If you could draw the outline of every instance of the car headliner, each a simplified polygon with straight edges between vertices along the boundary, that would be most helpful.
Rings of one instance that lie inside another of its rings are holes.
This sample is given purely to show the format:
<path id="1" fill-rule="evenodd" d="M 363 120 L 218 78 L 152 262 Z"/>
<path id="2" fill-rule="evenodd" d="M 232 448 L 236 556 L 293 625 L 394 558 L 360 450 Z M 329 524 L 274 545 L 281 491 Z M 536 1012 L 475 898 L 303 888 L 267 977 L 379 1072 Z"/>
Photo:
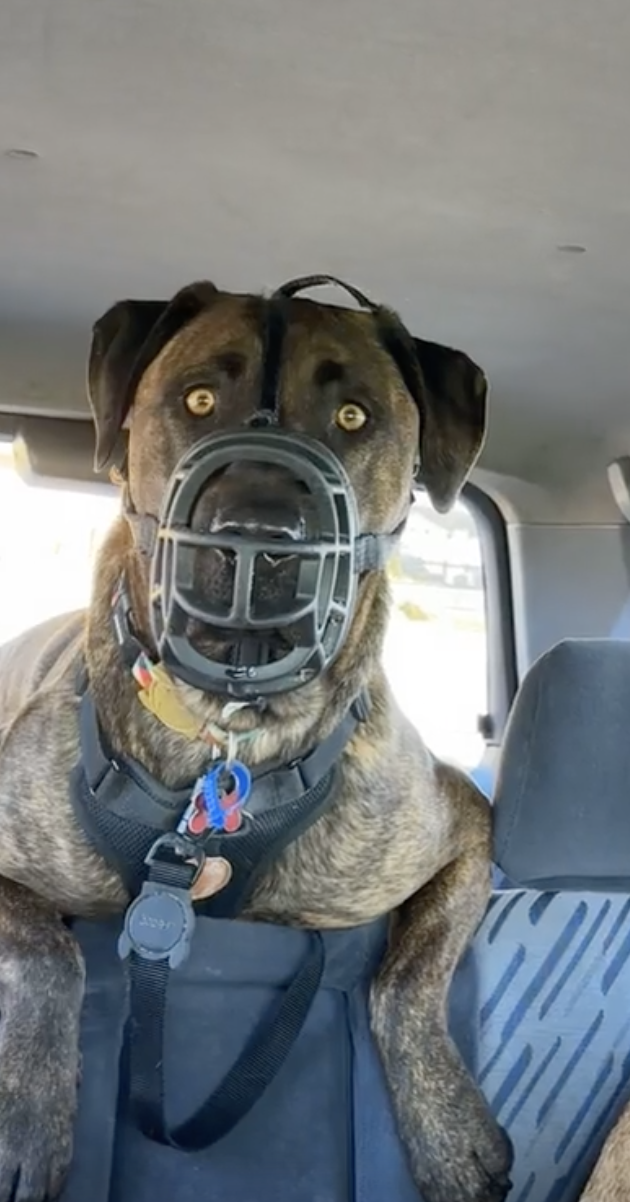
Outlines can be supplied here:
<path id="1" fill-rule="evenodd" d="M 619 0 L 532 0 L 518 5 L 492 0 L 336 0 L 177 0 L 5 0 L 0 9 L 0 410 L 85 417 L 84 364 L 91 322 L 120 296 L 167 296 L 194 278 L 209 277 L 226 289 L 265 290 L 294 275 L 329 270 L 399 309 L 416 334 L 462 346 L 482 363 L 492 382 L 492 420 L 482 465 L 538 481 L 563 469 L 590 469 L 627 450 L 630 433 L 630 138 L 630 7 Z"/>

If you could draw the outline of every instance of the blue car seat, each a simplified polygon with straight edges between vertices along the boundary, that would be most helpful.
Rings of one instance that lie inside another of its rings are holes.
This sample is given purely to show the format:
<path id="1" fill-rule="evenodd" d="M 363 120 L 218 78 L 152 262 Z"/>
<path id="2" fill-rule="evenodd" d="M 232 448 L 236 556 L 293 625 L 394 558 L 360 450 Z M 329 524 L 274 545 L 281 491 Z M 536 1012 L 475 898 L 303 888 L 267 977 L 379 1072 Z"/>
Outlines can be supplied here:
<path id="1" fill-rule="evenodd" d="M 516 1151 L 510 1202 L 576 1202 L 609 1129 L 630 1094 L 630 643 L 626 640 L 566 640 L 537 660 L 520 688 L 506 732 L 495 796 L 495 860 L 514 888 L 496 891 L 475 943 L 453 985 L 460 1015 L 473 1008 L 473 1030 L 460 1026 L 469 1061 L 497 1117 L 510 1133 Z"/>

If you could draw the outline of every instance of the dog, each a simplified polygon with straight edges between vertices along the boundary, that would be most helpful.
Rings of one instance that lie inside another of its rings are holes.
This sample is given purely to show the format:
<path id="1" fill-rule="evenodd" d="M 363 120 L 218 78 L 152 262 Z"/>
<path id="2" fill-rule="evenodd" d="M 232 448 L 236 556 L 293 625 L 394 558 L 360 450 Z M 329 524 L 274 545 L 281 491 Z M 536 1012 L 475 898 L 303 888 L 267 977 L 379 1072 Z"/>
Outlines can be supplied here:
<path id="1" fill-rule="evenodd" d="M 127 430 L 127 448 L 117 474 L 124 503 L 98 554 L 88 612 L 51 620 L 7 644 L 0 662 L 0 1202 L 36 1202 L 59 1195 L 71 1158 L 79 1063 L 78 1031 L 84 984 L 83 962 L 64 916 L 95 918 L 122 912 L 131 900 L 120 875 L 90 845 L 69 801 L 69 781 L 80 754 L 76 676 L 85 670 L 100 722 L 114 753 L 133 757 L 168 789 L 184 786 L 207 768 L 210 748 L 200 729 L 236 743 L 250 771 L 270 761 L 290 762 L 331 733 L 361 690 L 369 695 L 369 712 L 340 755 L 332 808 L 267 866 L 243 912 L 245 918 L 305 928 L 349 927 L 392 914 L 389 944 L 370 994 L 371 1024 L 413 1178 L 426 1202 L 499 1202 L 508 1194 L 512 1149 L 446 1032 L 446 1002 L 454 969 L 485 911 L 491 888 L 491 823 L 488 802 L 462 772 L 435 758 L 395 704 L 380 664 L 388 613 L 388 579 L 380 563 L 359 573 L 342 640 L 323 669 L 303 673 L 300 686 L 282 690 L 273 674 L 288 648 L 271 637 L 267 672 L 275 683 L 262 704 L 226 705 L 226 693 L 202 688 L 167 668 L 171 702 L 196 720 L 186 733 L 138 700 L 138 684 L 123 659 L 112 623 L 112 599 L 124 574 L 136 635 L 155 655 L 154 588 L 141 535 L 141 515 L 159 515 L 179 461 L 201 442 L 246 430 L 256 437 L 277 431 L 333 454 L 355 497 L 358 534 L 384 540 L 403 526 L 419 479 L 440 513 L 450 509 L 478 456 L 485 435 L 487 384 L 483 371 L 463 352 L 411 337 L 393 311 L 367 302 L 360 310 L 295 296 L 288 287 L 279 299 L 234 294 L 200 281 L 183 289 L 170 302 L 121 300 L 95 323 L 89 359 L 88 392 L 95 427 L 97 468 L 115 458 Z M 264 537 L 308 541 L 310 492 L 280 467 L 243 462 L 216 471 L 198 507 L 198 528 L 211 539 Z M 237 635 L 190 619 L 199 652 L 221 678 Z M 231 586 L 225 553 L 215 548 L 194 587 L 219 605 Z M 267 554 L 259 585 L 269 615 L 291 589 L 290 569 Z"/>
<path id="2" fill-rule="evenodd" d="M 583 1192 L 580 1197 L 580 1202 L 630 1202 L 630 1107 L 625 1107 L 605 1142 L 595 1167 Z"/>

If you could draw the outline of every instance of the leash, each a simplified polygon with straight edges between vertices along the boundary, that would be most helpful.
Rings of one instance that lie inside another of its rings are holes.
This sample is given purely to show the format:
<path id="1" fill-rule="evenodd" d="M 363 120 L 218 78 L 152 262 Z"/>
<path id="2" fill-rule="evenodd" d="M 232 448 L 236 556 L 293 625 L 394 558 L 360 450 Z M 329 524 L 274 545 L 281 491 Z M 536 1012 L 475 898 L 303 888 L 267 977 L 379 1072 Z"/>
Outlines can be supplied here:
<path id="1" fill-rule="evenodd" d="M 130 1096 L 132 1112 L 145 1137 L 189 1152 L 210 1146 L 234 1128 L 254 1106 L 276 1076 L 304 1026 L 321 981 L 324 961 L 322 938 L 314 931 L 309 953 L 278 1004 L 272 1007 L 218 1088 L 183 1126 L 171 1131 L 165 1119 L 163 1067 L 164 1024 L 170 975 L 188 955 L 197 915 L 234 919 L 242 910 L 267 866 L 326 812 L 332 802 L 338 761 L 357 724 L 367 719 L 368 699 L 360 696 L 336 729 L 319 745 L 289 765 L 267 767 L 251 774 L 237 761 L 217 760 L 192 788 L 168 791 L 131 757 L 114 757 L 105 741 L 86 679 L 81 682 L 80 717 L 81 757 L 71 776 L 71 792 L 76 816 L 97 852 L 118 872 L 135 899 L 127 911 L 119 950 L 130 966 Z M 232 869 L 230 880 L 220 892 L 193 905 L 191 893 L 205 863 L 216 858 L 227 860 Z"/>
<path id="2" fill-rule="evenodd" d="M 182 942 L 187 950 L 194 928 L 194 916 L 189 893 L 195 878 L 195 865 L 169 862 L 154 854 L 146 887 L 128 913 L 121 943 L 121 955 L 130 957 L 130 1000 L 132 1017 L 130 1079 L 130 1097 L 140 1129 L 150 1139 L 182 1151 L 197 1151 L 208 1148 L 231 1132 L 254 1107 L 279 1072 L 303 1028 L 320 985 L 324 966 L 324 946 L 319 932 L 313 932 L 311 950 L 281 998 L 264 1017 L 221 1083 L 188 1121 L 171 1131 L 165 1118 L 164 1047 L 166 1006 L 170 971 L 179 965 Z M 136 927 L 151 918 L 150 937 L 141 932 L 138 940 Z"/>

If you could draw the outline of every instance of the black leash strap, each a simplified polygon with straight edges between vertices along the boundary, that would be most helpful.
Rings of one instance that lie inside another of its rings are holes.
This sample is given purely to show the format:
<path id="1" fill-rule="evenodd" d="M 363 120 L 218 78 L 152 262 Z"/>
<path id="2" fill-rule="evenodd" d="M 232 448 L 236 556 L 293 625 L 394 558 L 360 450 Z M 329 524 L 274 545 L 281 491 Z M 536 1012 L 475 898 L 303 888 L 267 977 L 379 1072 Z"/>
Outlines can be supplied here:
<path id="1" fill-rule="evenodd" d="M 245 1047 L 220 1084 L 191 1118 L 173 1130 L 169 1129 L 165 1118 L 164 1044 L 167 989 L 170 970 L 168 959 L 153 961 L 131 952 L 131 1037 L 130 1096 L 135 1118 L 144 1135 L 154 1141 L 187 1152 L 208 1148 L 233 1130 L 258 1102 L 283 1065 L 303 1027 L 321 982 L 325 958 L 321 934 L 313 932 L 311 950 L 279 1001 L 272 1005 L 250 1037 Z"/>
<path id="2" fill-rule="evenodd" d="M 139 1128 L 148 1139 L 185 1151 L 197 1151 L 210 1146 L 229 1133 L 255 1105 L 279 1071 L 303 1027 L 321 982 L 325 958 L 322 937 L 315 931 L 311 950 L 278 1004 L 272 1006 L 217 1089 L 188 1121 L 171 1132 L 165 1118 L 164 1055 L 165 1022 L 170 972 L 187 958 L 195 923 L 190 891 L 205 861 L 204 853 L 185 837 L 169 833 L 159 838 L 147 858 L 149 875 L 138 898 L 128 909 L 119 947 L 120 955 L 130 960 L 130 1103 Z"/>

